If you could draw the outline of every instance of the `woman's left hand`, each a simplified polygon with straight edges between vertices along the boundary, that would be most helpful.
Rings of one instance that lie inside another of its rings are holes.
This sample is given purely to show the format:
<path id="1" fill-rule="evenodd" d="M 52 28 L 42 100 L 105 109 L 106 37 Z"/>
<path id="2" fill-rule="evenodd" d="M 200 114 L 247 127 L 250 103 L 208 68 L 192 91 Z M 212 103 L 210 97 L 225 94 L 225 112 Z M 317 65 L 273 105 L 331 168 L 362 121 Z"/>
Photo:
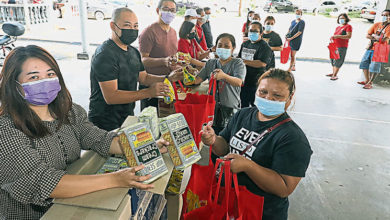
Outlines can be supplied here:
<path id="1" fill-rule="evenodd" d="M 230 159 L 231 161 L 231 171 L 234 173 L 246 172 L 245 171 L 248 167 L 248 162 L 250 162 L 250 160 L 246 158 L 245 157 L 238 154 L 227 154 L 229 155 L 225 156 L 225 159 Z"/>
<path id="2" fill-rule="evenodd" d="M 159 139 L 156 143 L 160 151 L 160 153 L 166 153 L 168 152 L 167 147 L 168 145 L 169 147 L 169 142 L 165 140 L 162 138 L 160 139 Z"/>
<path id="3" fill-rule="evenodd" d="M 225 73 L 220 69 L 216 69 L 213 71 L 214 77 L 216 80 L 220 80 L 225 79 L 226 75 L 226 73 Z"/>
<path id="4" fill-rule="evenodd" d="M 288 41 L 294 40 L 291 38 L 286 38 L 287 42 Z"/>

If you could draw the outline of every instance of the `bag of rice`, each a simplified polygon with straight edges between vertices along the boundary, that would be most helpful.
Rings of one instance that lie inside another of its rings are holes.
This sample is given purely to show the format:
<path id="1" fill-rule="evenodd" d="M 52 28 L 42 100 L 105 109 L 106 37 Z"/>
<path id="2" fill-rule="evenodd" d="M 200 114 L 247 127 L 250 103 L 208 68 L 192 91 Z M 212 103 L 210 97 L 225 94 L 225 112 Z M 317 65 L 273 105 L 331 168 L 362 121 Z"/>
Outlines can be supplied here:
<path id="1" fill-rule="evenodd" d="M 144 123 L 148 125 L 148 127 L 152 132 L 153 136 L 155 139 L 156 141 L 159 137 L 159 128 L 158 123 L 157 108 L 152 106 L 150 106 L 146 108 L 142 110 L 142 111 L 138 117 L 138 122 Z"/>

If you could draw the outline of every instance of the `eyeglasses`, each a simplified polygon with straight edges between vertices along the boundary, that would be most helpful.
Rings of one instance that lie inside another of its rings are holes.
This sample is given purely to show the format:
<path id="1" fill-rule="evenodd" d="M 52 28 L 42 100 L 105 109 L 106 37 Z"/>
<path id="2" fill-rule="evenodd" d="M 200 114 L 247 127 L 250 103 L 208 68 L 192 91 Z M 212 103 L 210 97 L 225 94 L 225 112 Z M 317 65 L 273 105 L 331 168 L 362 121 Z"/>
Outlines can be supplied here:
<path id="1" fill-rule="evenodd" d="M 162 11 L 167 12 L 176 13 L 176 8 L 163 7 L 162 9 L 161 7 Z"/>
<path id="2" fill-rule="evenodd" d="M 255 30 L 249 30 L 249 32 L 259 33 L 261 31 Z"/>

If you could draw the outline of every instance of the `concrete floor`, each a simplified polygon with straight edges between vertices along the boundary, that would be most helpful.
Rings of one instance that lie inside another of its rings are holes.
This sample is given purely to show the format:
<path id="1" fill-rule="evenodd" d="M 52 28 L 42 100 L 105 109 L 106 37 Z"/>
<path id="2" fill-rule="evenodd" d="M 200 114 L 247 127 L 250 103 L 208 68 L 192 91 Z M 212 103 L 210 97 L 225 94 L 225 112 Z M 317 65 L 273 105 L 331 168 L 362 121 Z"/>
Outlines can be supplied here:
<path id="1" fill-rule="evenodd" d="M 370 90 L 365 90 L 357 83 L 361 78 L 361 72 L 356 65 L 344 65 L 340 72 L 340 79 L 336 81 L 331 81 L 325 76 L 330 70 L 329 64 L 321 63 L 299 62 L 295 74 L 297 83 L 296 104 L 290 113 L 293 119 L 299 124 L 306 134 L 314 151 L 309 168 L 306 175 L 290 198 L 289 220 L 306 219 L 390 219 L 390 92 L 389 88 L 376 86 Z"/>

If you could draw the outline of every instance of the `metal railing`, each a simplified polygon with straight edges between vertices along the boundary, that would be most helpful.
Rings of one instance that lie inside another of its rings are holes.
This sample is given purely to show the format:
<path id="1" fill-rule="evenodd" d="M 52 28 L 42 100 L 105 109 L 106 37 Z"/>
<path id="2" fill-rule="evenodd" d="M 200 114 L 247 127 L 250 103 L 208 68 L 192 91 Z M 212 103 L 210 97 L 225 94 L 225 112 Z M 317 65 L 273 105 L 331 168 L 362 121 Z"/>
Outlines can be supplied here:
<path id="1" fill-rule="evenodd" d="M 31 25 L 45 23 L 49 22 L 49 15 L 52 5 L 46 4 L 0 4 L 0 23 L 15 21 L 19 22 L 25 25 Z"/>

